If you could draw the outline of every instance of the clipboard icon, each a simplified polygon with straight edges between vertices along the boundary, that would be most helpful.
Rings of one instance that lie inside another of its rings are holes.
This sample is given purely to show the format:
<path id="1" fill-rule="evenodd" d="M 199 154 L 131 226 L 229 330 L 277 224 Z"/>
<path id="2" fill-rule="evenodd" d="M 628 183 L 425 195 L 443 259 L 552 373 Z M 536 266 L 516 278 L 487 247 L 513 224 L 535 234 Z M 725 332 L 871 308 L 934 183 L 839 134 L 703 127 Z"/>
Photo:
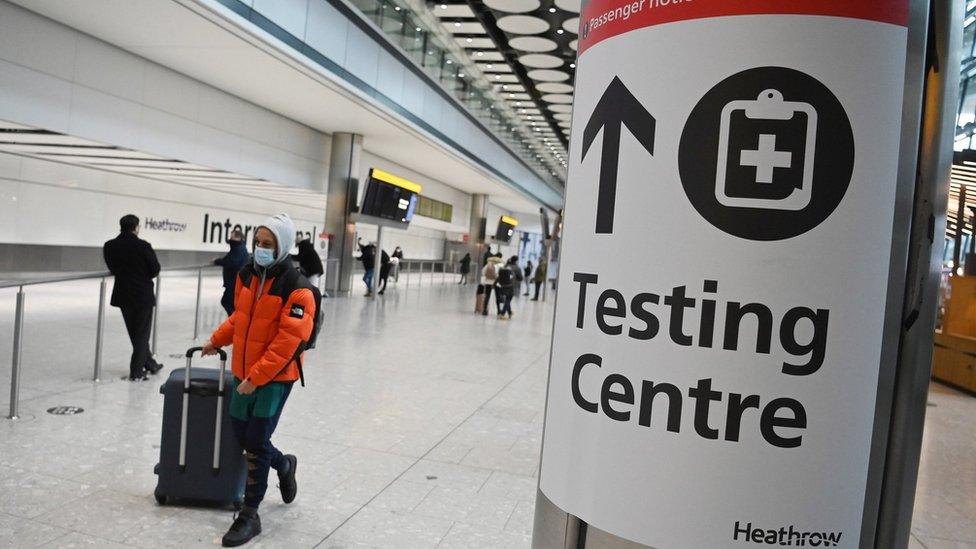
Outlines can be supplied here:
<path id="1" fill-rule="evenodd" d="M 816 109 L 808 103 L 785 101 L 781 92 L 774 89 L 767 89 L 759 94 L 756 100 L 736 100 L 729 103 L 722 109 L 715 186 L 715 196 L 720 204 L 729 207 L 792 211 L 804 210 L 811 202 L 818 118 Z"/>

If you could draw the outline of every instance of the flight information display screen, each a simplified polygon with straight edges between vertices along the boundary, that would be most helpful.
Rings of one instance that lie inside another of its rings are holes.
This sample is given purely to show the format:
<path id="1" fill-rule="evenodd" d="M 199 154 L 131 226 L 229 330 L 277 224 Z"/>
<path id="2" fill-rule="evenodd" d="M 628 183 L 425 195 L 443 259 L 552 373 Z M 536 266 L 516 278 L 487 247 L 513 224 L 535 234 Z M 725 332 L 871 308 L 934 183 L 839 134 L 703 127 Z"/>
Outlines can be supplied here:
<path id="1" fill-rule="evenodd" d="M 375 168 L 370 170 L 366 185 L 366 189 L 359 210 L 360 214 L 391 220 L 408 225 L 413 217 L 422 187 L 417 184 Z"/>
<path id="2" fill-rule="evenodd" d="M 514 234 L 515 229 L 518 225 L 518 221 L 512 217 L 506 216 L 501 216 L 498 225 L 495 236 L 495 240 L 500 242 L 507 243 L 509 242 Z"/>

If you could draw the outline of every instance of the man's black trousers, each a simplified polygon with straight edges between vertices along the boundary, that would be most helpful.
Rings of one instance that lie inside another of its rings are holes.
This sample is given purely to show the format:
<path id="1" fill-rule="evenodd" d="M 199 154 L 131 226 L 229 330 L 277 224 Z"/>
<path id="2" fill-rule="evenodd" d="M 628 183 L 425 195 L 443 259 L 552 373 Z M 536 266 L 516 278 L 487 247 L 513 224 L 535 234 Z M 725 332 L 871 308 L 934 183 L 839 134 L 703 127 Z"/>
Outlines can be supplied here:
<path id="1" fill-rule="evenodd" d="M 156 365 L 151 355 L 149 340 L 151 332 L 153 308 L 136 308 L 122 307 L 121 310 L 126 327 L 133 349 L 130 364 L 130 377 L 140 377 L 144 375 L 148 365 Z"/>

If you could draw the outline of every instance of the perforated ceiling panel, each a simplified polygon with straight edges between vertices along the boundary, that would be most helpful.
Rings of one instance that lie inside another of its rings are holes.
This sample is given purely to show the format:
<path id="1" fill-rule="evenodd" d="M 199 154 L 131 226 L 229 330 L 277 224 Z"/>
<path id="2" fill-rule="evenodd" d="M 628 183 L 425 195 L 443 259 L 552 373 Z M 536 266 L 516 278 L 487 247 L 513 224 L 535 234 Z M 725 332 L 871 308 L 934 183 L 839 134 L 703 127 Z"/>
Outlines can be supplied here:
<path id="1" fill-rule="evenodd" d="M 521 118 L 523 133 L 533 140 L 540 151 L 553 156 L 565 168 L 568 156 L 569 118 L 572 103 L 580 0 L 469 0 L 434 4 L 431 8 L 444 26 L 467 51 L 504 100 Z"/>

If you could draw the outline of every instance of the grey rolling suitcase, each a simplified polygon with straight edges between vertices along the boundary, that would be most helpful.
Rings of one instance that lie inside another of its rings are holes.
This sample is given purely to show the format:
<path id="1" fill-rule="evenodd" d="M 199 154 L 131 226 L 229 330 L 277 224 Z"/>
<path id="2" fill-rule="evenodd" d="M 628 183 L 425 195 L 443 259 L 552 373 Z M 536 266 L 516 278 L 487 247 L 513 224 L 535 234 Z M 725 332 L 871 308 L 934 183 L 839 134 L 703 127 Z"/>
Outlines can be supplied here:
<path id="1" fill-rule="evenodd" d="M 164 402 L 159 463 L 154 467 L 158 478 L 155 497 L 160 504 L 171 502 L 215 504 L 239 507 L 242 503 L 246 479 L 246 466 L 242 449 L 234 437 L 229 413 L 230 393 L 233 379 L 232 373 L 226 371 L 227 352 L 219 350 L 220 370 L 199 368 L 191 370 L 192 356 L 203 348 L 195 347 L 186 351 L 186 368 L 172 372 L 160 389 Z"/>

